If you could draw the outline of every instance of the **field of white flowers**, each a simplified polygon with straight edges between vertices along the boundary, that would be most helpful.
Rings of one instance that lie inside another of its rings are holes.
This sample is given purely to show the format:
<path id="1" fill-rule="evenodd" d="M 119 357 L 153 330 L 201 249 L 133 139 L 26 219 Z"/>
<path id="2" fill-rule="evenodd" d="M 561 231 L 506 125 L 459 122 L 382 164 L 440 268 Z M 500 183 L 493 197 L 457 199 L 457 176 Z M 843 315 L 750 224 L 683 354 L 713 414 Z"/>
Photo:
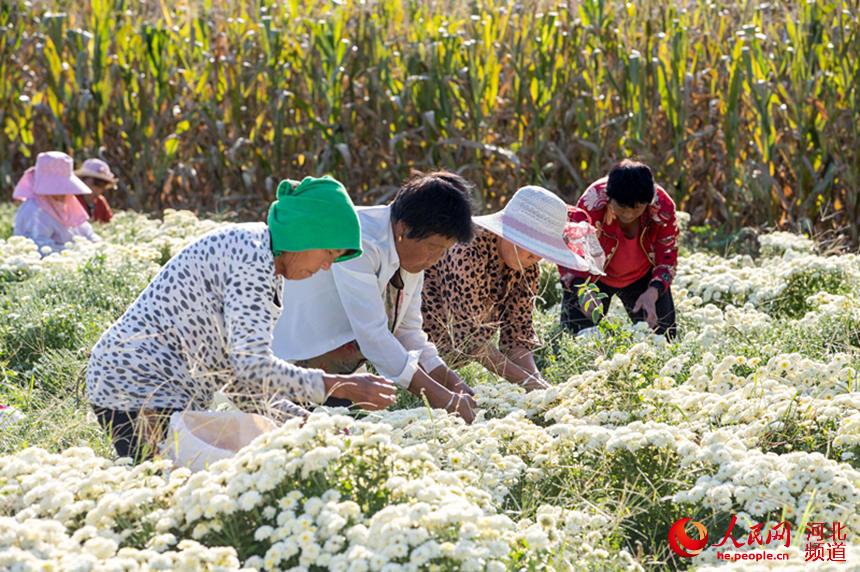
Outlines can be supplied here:
<path id="1" fill-rule="evenodd" d="M 683 253 L 674 289 L 682 333 L 674 344 L 631 326 L 616 306 L 595 336 L 573 339 L 558 332 L 556 308 L 541 309 L 537 318 L 546 344 L 538 357 L 553 388 L 528 394 L 471 367 L 462 372 L 477 390 L 481 411 L 473 426 L 404 398 L 394 410 L 356 418 L 339 411 L 317 411 L 302 427 L 295 421 L 263 436 L 235 457 L 193 474 L 160 461 L 133 467 L 114 460 L 79 391 L 88 348 L 173 252 L 217 224 L 184 212 L 168 212 L 162 222 L 123 212 L 102 232 L 104 244 L 78 244 L 64 253 L 41 259 L 30 242 L 13 238 L 0 241 L 0 401 L 24 411 L 25 419 L 0 430 L 0 570 L 233 570 L 238 569 L 368 571 L 425 570 L 577 570 L 708 569 L 722 564 L 713 545 L 691 560 L 673 555 L 666 540 L 669 526 L 687 516 L 706 525 L 711 545 L 721 540 L 735 514 L 734 536 L 746 549 L 789 553 L 789 561 L 768 561 L 773 568 L 860 570 L 860 386 L 860 258 L 854 255 L 820 256 L 810 240 L 783 232 L 760 236 L 757 253 L 727 256 L 701 251 Z M 806 526 L 816 521 L 845 527 L 844 563 L 808 561 Z M 751 528 L 788 521 L 791 545 L 746 546 Z M 730 566 L 763 569 L 765 562 L 740 561 Z"/>

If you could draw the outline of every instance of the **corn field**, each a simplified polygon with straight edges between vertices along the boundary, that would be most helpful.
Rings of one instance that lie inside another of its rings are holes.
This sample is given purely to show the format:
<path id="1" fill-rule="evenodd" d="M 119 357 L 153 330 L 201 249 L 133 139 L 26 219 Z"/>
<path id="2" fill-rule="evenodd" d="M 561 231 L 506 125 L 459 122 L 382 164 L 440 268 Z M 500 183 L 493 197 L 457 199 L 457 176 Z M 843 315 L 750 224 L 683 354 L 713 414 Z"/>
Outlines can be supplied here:
<path id="1" fill-rule="evenodd" d="M 521 184 L 541 183 L 572 201 L 615 161 L 630 154 L 648 162 L 695 224 L 779 226 L 811 231 L 842 229 L 857 243 L 860 205 L 860 1 L 709 2 L 588 0 L 559 3 L 490 0 L 244 1 L 240 2 L 95 0 L 89 2 L 4 0 L 0 6 L 0 174 L 5 194 L 39 151 L 61 148 L 80 160 L 97 153 L 109 161 L 122 180 L 113 202 L 136 209 L 191 208 L 259 216 L 280 177 L 330 173 L 344 181 L 358 204 L 386 201 L 412 169 L 453 168 L 473 182 L 486 208 L 497 207 Z"/>

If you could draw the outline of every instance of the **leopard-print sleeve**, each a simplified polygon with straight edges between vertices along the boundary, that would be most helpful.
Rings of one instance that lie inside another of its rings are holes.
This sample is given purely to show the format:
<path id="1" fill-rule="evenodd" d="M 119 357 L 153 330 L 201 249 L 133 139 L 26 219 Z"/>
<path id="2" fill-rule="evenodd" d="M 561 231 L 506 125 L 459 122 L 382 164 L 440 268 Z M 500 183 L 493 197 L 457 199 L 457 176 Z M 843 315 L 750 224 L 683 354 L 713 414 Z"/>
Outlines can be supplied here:
<path id="1" fill-rule="evenodd" d="M 515 347 L 533 350 L 540 345 L 533 324 L 533 311 L 539 285 L 540 269 L 539 264 L 527 269 L 524 274 L 520 276 L 514 275 L 509 293 L 502 302 L 500 312 L 500 332 L 499 349 L 506 354 Z"/>
<path id="2" fill-rule="evenodd" d="M 425 272 L 425 281 L 422 296 L 422 309 L 425 331 L 449 366 L 458 367 L 474 359 L 477 351 L 489 342 L 499 327 L 489 315 L 490 285 L 487 271 L 489 250 L 495 247 L 494 235 L 482 230 L 471 243 L 454 245 L 436 265 Z"/>

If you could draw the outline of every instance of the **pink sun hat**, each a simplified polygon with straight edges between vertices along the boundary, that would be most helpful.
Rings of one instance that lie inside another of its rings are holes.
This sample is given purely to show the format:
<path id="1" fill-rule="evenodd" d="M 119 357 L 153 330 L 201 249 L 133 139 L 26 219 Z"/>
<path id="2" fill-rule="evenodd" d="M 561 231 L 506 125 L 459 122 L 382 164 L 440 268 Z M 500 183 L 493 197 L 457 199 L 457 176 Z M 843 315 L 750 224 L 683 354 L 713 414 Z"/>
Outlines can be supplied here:
<path id="1" fill-rule="evenodd" d="M 593 228 L 586 223 L 569 223 L 567 219 L 568 205 L 560 198 L 548 190 L 538 186 L 532 185 L 520 188 L 501 211 L 488 215 L 473 217 L 474 223 L 508 240 L 514 244 L 550 262 L 563 267 L 599 275 L 603 274 L 604 253 Z"/>
<path id="2" fill-rule="evenodd" d="M 43 196 L 54 195 L 87 195 L 92 193 L 88 186 L 74 174 L 74 166 L 72 158 L 64 152 L 51 151 L 38 154 L 33 175 L 33 186 L 32 190 L 34 194 Z"/>

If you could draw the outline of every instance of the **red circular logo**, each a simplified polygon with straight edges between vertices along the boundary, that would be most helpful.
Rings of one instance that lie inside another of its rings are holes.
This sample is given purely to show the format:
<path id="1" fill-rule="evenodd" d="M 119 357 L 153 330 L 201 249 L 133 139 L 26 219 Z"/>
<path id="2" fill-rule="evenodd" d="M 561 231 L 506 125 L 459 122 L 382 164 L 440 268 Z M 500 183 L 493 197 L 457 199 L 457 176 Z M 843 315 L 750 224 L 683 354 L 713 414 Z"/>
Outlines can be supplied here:
<path id="1" fill-rule="evenodd" d="M 687 558 L 691 558 L 701 553 L 707 544 L 708 538 L 707 530 L 704 525 L 687 517 L 680 519 L 673 524 L 669 530 L 668 537 L 669 544 L 672 550 L 678 555 Z M 698 539 L 691 538 L 686 532 L 685 526 L 689 521 L 694 526 L 698 534 Z"/>

